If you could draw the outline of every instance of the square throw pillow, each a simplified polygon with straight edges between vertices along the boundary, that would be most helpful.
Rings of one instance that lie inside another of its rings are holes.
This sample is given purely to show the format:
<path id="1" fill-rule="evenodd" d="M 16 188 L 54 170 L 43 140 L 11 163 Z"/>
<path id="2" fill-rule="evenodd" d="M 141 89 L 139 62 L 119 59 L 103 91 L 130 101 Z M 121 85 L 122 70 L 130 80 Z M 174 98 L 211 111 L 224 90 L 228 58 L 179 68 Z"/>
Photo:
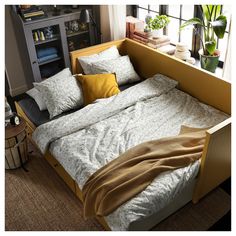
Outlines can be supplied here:
<path id="1" fill-rule="evenodd" d="M 40 111 L 47 110 L 46 104 L 45 103 L 41 94 L 36 88 L 33 88 L 29 90 L 25 93 L 27 94 L 34 99 L 38 106 L 40 110 Z"/>
<path id="2" fill-rule="evenodd" d="M 75 77 L 71 75 L 69 68 L 66 69 L 51 77 L 40 83 L 34 83 L 35 88 L 40 92 L 47 107 L 48 111 L 50 115 L 50 119 L 66 111 L 73 109 L 78 108 L 83 106 L 83 97 L 82 90 L 78 82 Z"/>
<path id="3" fill-rule="evenodd" d="M 115 74 L 98 74 L 94 75 L 77 75 L 76 77 L 79 81 L 81 84 L 83 92 L 85 105 L 89 104 L 93 102 L 97 99 L 106 98 L 110 97 L 119 93 L 120 91 L 117 84 Z"/>
<path id="4" fill-rule="evenodd" d="M 108 73 L 115 73 L 118 85 L 123 85 L 129 83 L 137 82 L 137 81 L 141 80 L 141 79 L 134 69 L 133 65 L 132 64 L 128 55 L 124 56 L 122 56 L 118 58 L 111 60 L 105 60 L 92 63 L 92 70 L 93 74 Z"/>
<path id="5" fill-rule="evenodd" d="M 91 65 L 94 61 L 95 62 L 103 60 L 107 60 L 114 59 L 120 57 L 119 51 L 118 50 L 116 46 L 113 46 L 97 54 L 93 54 L 89 56 L 83 56 L 78 58 L 80 64 L 83 69 L 84 73 L 87 74 L 91 74 L 92 72 Z"/>

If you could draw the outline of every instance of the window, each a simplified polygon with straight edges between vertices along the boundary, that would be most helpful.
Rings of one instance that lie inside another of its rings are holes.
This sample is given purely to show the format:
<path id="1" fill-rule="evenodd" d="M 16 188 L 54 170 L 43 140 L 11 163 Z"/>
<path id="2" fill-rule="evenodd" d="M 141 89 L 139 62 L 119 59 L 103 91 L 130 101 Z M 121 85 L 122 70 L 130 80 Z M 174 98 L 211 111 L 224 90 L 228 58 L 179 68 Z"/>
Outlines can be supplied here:
<path id="1" fill-rule="evenodd" d="M 153 17 L 155 17 L 158 13 L 159 15 L 159 5 L 139 5 L 138 8 L 138 18 L 144 21 L 145 21 L 145 17 L 146 17 L 148 13 Z"/>
<path id="2" fill-rule="evenodd" d="M 220 61 L 224 61 L 227 47 L 228 41 L 229 30 L 230 22 L 231 10 L 231 6 L 228 5 L 224 5 L 222 10 L 223 14 L 227 17 L 228 22 L 227 23 L 226 31 L 225 35 L 223 39 L 219 39 L 217 43 L 217 46 L 221 53 L 220 57 Z"/>
<path id="3" fill-rule="evenodd" d="M 171 37 L 172 43 L 176 44 L 177 42 L 181 41 L 185 41 L 188 45 L 190 50 L 192 50 L 192 29 L 187 29 L 187 28 L 179 33 L 179 28 L 182 23 L 186 20 L 192 17 L 193 17 L 194 7 L 194 5 L 184 5 L 186 6 L 180 5 L 138 5 L 138 18 L 142 20 L 145 20 L 145 18 L 148 13 L 153 17 L 160 14 L 165 14 L 169 16 L 171 21 L 170 22 L 167 28 L 165 33 Z"/>
<path id="4" fill-rule="evenodd" d="M 145 20 L 145 18 L 148 13 L 153 17 L 160 14 L 160 15 L 164 14 L 170 17 L 170 22 L 166 28 L 165 34 L 169 35 L 173 44 L 175 44 L 180 41 L 184 42 L 188 45 L 189 51 L 190 49 L 193 57 L 198 57 L 198 51 L 200 48 L 200 41 L 195 39 L 196 38 L 191 27 L 187 27 L 180 32 L 179 31 L 179 27 L 187 20 L 193 17 L 199 17 L 200 13 L 197 5 L 137 5 L 137 17 L 142 20 Z M 220 62 L 219 66 L 223 68 L 223 62 L 225 58 L 225 54 L 228 40 L 229 25 L 230 13 L 230 6 L 226 4 L 223 8 L 223 13 L 227 16 L 228 22 L 227 26 L 226 33 L 223 39 L 218 40 L 217 44 L 220 51 L 221 51 Z"/>

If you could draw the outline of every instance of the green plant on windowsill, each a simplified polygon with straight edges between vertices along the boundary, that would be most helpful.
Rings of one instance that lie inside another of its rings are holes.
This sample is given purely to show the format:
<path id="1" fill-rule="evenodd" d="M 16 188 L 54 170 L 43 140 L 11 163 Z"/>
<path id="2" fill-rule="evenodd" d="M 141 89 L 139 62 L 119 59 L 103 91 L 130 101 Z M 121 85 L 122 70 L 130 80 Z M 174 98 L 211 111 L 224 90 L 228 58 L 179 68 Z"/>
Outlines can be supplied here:
<path id="1" fill-rule="evenodd" d="M 201 43 L 202 48 L 199 52 L 201 64 L 202 68 L 214 73 L 219 61 L 220 52 L 216 49 L 217 45 L 217 38 L 222 39 L 224 36 L 227 24 L 227 17 L 221 14 L 222 10 L 222 5 L 203 5 L 199 6 L 202 17 L 201 19 L 196 17 L 190 19 L 180 26 L 180 30 L 181 30 L 190 25 L 199 25 L 203 30 L 202 36 L 195 27 L 194 29 L 195 33 L 199 36 Z"/>
<path id="2" fill-rule="evenodd" d="M 155 18 L 152 19 L 152 17 L 148 22 L 148 27 L 153 30 L 163 29 L 166 25 L 167 26 L 170 21 L 169 17 L 165 15 L 156 15 Z"/>
<path id="3" fill-rule="evenodd" d="M 170 21 L 169 17 L 165 15 L 156 15 L 155 18 L 150 18 L 147 23 L 147 27 L 152 30 L 152 33 L 153 31 L 155 35 L 160 35 L 160 30 L 162 29 L 168 25 Z"/>

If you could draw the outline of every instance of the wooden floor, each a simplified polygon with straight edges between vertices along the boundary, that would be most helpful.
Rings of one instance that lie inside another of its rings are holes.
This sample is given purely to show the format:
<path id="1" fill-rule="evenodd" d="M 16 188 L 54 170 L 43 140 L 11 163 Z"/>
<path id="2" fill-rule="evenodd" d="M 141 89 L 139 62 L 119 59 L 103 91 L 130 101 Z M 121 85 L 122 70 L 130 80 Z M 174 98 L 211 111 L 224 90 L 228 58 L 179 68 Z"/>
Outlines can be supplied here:
<path id="1" fill-rule="evenodd" d="M 96 220 L 84 220 L 82 204 L 73 193 L 43 158 L 35 150 L 31 155 L 30 161 L 25 165 L 29 172 L 25 172 L 23 169 L 19 169 L 6 171 L 5 186 L 6 195 L 5 202 L 5 229 L 8 231 L 16 230 L 17 231 L 29 230 L 36 231 L 99 231 L 104 230 Z M 223 189 L 219 188 L 200 201 L 196 206 L 190 203 L 168 218 L 152 229 L 154 230 L 213 230 L 224 216 L 229 212 L 231 203 L 230 196 Z M 230 224 L 230 219 L 226 220 L 224 227 Z"/>

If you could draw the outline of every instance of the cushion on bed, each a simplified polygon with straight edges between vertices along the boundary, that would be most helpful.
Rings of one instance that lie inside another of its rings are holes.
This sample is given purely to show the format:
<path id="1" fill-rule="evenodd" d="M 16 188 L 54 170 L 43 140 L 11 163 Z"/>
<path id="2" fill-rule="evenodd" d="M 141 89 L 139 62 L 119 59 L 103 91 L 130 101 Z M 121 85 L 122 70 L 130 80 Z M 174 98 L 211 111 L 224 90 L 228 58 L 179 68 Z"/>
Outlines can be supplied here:
<path id="1" fill-rule="evenodd" d="M 87 105 L 91 103 L 97 99 L 106 98 L 110 97 L 119 93 L 120 91 L 117 83 L 115 74 L 97 74 L 93 75 L 78 75 L 76 76 L 79 81 L 81 84 L 83 92 L 85 105 Z"/>
<path id="2" fill-rule="evenodd" d="M 105 60 L 92 63 L 92 70 L 93 74 L 108 73 L 115 73 L 116 75 L 118 85 L 123 85 L 128 83 L 132 83 L 141 80 L 141 79 L 137 73 L 136 73 L 128 55 L 124 56 L 122 56 L 118 58 L 110 60 Z"/>
<path id="3" fill-rule="evenodd" d="M 40 125 L 50 121 L 49 114 L 47 110 L 40 111 L 40 110 L 35 100 L 31 97 L 27 95 L 26 96 L 25 98 L 18 101 L 18 103 L 27 116 L 33 124 L 35 124 L 36 127 Z M 120 91 L 123 91 L 129 88 L 138 83 L 139 82 L 136 82 L 132 84 L 128 84 L 121 86 L 119 86 Z M 79 109 L 77 109 L 73 110 L 67 111 L 63 113 L 56 117 L 55 118 L 55 119 L 67 114 L 69 114 Z"/>
<path id="4" fill-rule="evenodd" d="M 91 64 L 94 62 L 100 61 L 103 60 L 107 60 L 114 59 L 120 57 L 119 51 L 118 50 L 116 46 L 113 46 L 97 54 L 91 54 L 93 55 L 80 57 L 78 59 L 81 66 L 82 67 L 85 74 L 92 74 Z"/>
<path id="5" fill-rule="evenodd" d="M 34 100 L 38 106 L 40 111 L 48 110 L 47 109 L 47 108 L 45 103 L 41 94 L 36 88 L 33 88 L 29 90 L 25 93 L 27 94 L 34 99 Z"/>
<path id="6" fill-rule="evenodd" d="M 34 83 L 35 88 L 38 89 L 41 94 L 46 105 L 50 115 L 50 119 L 66 111 L 73 109 L 78 108 L 83 106 L 83 99 L 82 90 L 79 83 L 77 81 L 71 74 L 69 68 L 68 68 L 40 83 Z"/>

